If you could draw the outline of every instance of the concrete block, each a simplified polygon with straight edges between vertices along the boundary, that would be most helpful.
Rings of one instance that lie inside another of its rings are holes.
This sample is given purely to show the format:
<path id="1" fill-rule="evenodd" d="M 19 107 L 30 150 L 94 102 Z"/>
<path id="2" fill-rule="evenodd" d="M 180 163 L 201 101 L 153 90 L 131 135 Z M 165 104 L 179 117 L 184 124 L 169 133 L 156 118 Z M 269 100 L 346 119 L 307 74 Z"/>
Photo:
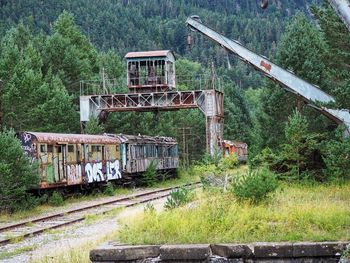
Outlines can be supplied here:
<path id="1" fill-rule="evenodd" d="M 294 243 L 293 246 L 293 256 L 296 257 L 317 257 L 330 256 L 328 257 L 335 256 L 340 256 L 342 252 L 345 248 L 348 243 L 346 242 L 302 242 L 298 243 Z"/>
<path id="2" fill-rule="evenodd" d="M 232 258 L 249 258 L 253 256 L 252 246 L 251 246 L 244 244 L 219 244 L 215 245 L 211 245 L 211 248 L 212 254 L 217 255 L 221 257 Z"/>
<path id="3" fill-rule="evenodd" d="M 179 261 L 181 260 L 198 261 L 207 260 L 209 257 L 211 253 L 210 252 L 210 245 L 208 244 L 194 244 L 190 245 L 165 245 L 160 247 L 160 256 L 161 260 Z"/>
<path id="4" fill-rule="evenodd" d="M 117 245 L 103 245 L 96 249 L 90 251 L 90 260 L 94 262 L 99 261 L 103 262 L 104 261 L 130 261 L 143 259 L 150 258 L 155 258 L 159 256 L 160 250 L 160 246 L 154 245 L 149 245 L 131 246 L 125 245 L 121 246 Z"/>
<path id="5" fill-rule="evenodd" d="M 293 245 L 294 244 L 285 242 L 279 243 L 268 243 L 263 242 L 259 243 L 255 243 L 254 246 L 254 256 L 257 258 L 289 258 L 293 257 Z"/>

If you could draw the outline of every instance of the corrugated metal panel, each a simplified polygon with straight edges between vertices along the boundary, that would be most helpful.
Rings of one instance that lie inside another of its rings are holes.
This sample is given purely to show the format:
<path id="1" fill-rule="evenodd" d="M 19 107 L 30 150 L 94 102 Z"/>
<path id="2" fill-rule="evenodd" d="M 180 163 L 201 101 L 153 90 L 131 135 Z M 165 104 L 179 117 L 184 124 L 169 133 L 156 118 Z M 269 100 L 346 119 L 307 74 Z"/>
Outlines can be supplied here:
<path id="1" fill-rule="evenodd" d="M 134 52 L 130 52 L 125 55 L 126 60 L 127 59 L 132 58 L 137 58 L 154 57 L 167 57 L 169 53 L 173 53 L 169 50 L 158 50 L 154 51 L 150 51 Z"/>
<path id="2" fill-rule="evenodd" d="M 119 144 L 120 142 L 119 138 L 101 135 L 97 135 L 75 134 L 71 134 L 55 133 L 33 132 L 25 132 L 25 134 L 29 134 L 30 135 L 35 136 L 38 142 L 51 143 L 86 143 L 97 144 L 101 143 L 114 144 Z"/>

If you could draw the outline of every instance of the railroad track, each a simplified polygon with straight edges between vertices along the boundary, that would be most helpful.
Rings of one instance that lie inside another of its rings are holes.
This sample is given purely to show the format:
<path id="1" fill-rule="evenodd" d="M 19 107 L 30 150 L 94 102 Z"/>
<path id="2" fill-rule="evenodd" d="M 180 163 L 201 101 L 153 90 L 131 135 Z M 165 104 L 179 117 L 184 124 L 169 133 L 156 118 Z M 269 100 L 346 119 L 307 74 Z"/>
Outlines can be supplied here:
<path id="1" fill-rule="evenodd" d="M 79 222 L 84 221 L 88 215 L 104 214 L 115 208 L 121 207 L 122 208 L 129 207 L 148 202 L 169 196 L 172 190 L 182 187 L 188 187 L 197 185 L 200 183 L 193 183 L 181 186 L 166 188 L 128 196 L 127 197 L 119 198 L 76 209 L 69 210 L 61 213 L 58 213 L 47 216 L 0 227 L 0 245 L 6 245 L 16 240 L 20 240 L 32 237 L 43 233 L 49 230 L 55 229 L 73 224 Z"/>

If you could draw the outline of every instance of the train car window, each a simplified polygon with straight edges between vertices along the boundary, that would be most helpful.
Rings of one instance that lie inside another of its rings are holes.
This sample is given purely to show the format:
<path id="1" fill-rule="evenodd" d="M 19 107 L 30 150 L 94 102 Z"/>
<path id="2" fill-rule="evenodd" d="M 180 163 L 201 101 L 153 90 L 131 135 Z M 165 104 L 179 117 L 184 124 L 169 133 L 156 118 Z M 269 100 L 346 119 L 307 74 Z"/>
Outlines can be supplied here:
<path id="1" fill-rule="evenodd" d="M 102 160 L 105 160 L 105 146 L 100 147 L 102 148 Z"/>
<path id="2" fill-rule="evenodd" d="M 78 164 L 81 162 L 80 157 L 80 149 L 81 148 L 77 147 L 76 155 L 76 159 Z"/>
<path id="3" fill-rule="evenodd" d="M 41 153 L 45 153 L 46 151 L 46 144 L 40 144 L 40 151 Z"/>
<path id="4" fill-rule="evenodd" d="M 53 145 L 47 145 L 47 152 L 52 153 L 53 151 Z"/>
<path id="5" fill-rule="evenodd" d="M 68 145 L 68 152 L 71 152 L 69 153 L 74 152 L 74 150 L 75 146 L 73 145 Z"/>
<path id="6" fill-rule="evenodd" d="M 119 152 L 119 145 L 116 145 L 116 152 Z"/>
<path id="7" fill-rule="evenodd" d="M 97 152 L 101 152 L 101 146 L 99 145 L 92 145 L 91 150 L 92 152 L 96 153 Z"/>

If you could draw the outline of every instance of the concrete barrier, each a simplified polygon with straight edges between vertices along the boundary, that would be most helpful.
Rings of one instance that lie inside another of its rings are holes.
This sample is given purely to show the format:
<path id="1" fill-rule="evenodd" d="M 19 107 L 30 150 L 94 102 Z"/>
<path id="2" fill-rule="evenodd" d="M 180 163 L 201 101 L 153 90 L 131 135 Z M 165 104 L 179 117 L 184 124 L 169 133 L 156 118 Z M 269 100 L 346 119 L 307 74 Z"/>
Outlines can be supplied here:
<path id="1" fill-rule="evenodd" d="M 349 242 L 308 242 L 290 243 L 286 242 L 282 243 L 267 243 L 244 244 L 215 244 L 211 245 L 207 244 L 169 245 L 143 245 L 139 246 L 119 245 L 111 243 L 105 244 L 90 252 L 90 260 L 95 263 L 113 263 L 111 262 L 120 263 L 152 263 L 167 262 L 171 263 L 190 262 L 235 263 L 312 263 L 339 262 L 340 257 Z"/>

